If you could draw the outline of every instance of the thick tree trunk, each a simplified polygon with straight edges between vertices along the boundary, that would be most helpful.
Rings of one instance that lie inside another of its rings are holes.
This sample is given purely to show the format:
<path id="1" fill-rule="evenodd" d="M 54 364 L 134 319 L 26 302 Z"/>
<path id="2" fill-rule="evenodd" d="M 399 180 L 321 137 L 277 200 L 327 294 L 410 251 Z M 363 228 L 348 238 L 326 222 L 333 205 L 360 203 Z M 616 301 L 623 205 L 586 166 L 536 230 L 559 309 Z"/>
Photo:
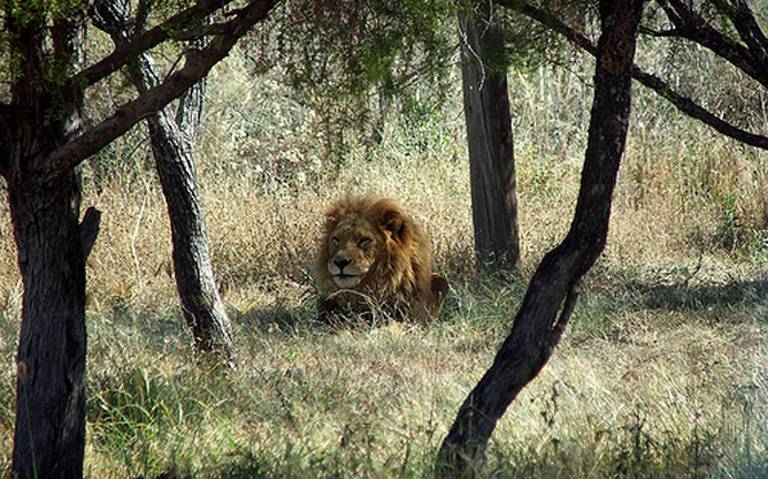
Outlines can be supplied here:
<path id="1" fill-rule="evenodd" d="M 519 262 L 519 243 L 515 168 L 507 81 L 505 72 L 503 31 L 492 1 L 479 0 L 474 4 L 475 12 L 461 13 L 459 21 L 463 94 L 469 158 L 475 247 L 479 265 L 510 269 L 516 269 Z"/>
<path id="2" fill-rule="evenodd" d="M 151 143 L 159 178 L 166 201 L 171 225 L 174 271 L 183 315 L 193 334 L 195 347 L 200 352 L 221 354 L 231 360 L 234 350 L 231 326 L 216 286 L 208 244 L 202 202 L 196 175 L 194 156 L 194 147 L 206 82 L 202 80 L 182 95 L 175 118 L 170 105 L 147 118 Z M 97 25 L 108 32 L 117 45 L 125 44 L 131 39 L 136 23 L 132 22 L 129 5 L 110 1 L 96 3 Z M 151 54 L 144 53 L 128 66 L 129 78 L 139 92 L 145 92 L 161 82 Z M 192 45 L 199 48 L 205 45 Z"/>
<path id="3" fill-rule="evenodd" d="M 85 259 L 96 236 L 91 220 L 81 228 L 78 224 L 80 205 L 80 181 L 78 172 L 71 172 L 61 177 L 55 185 L 42 185 L 29 178 L 12 178 L 8 184 L 9 202 L 24 288 L 21 331 L 17 357 L 17 396 L 13 462 L 13 476 L 21 478 L 45 477 L 82 478 L 85 428 L 84 399 L 84 380 L 86 345 L 85 314 Z"/>
<path id="4" fill-rule="evenodd" d="M 85 260 L 96 238 L 99 216 L 92 209 L 82 225 L 78 224 L 80 208 L 80 180 L 79 167 L 55 173 L 47 155 L 77 133 L 81 124 L 81 91 L 74 89 L 61 91 L 57 94 L 42 72 L 50 73 L 44 66 L 51 53 L 55 61 L 78 67 L 83 58 L 84 33 L 81 16 L 74 15 L 67 19 L 55 18 L 50 24 L 34 13 L 25 21 L 11 15 L 5 18 L 13 51 L 21 58 L 19 74 L 11 86 L 13 115 L 4 132 L 3 142 L 9 159 L 5 173 L 11 217 L 24 289 L 21 327 L 17 355 L 16 409 L 12 474 L 16 478 L 82 478 L 85 432 L 84 384 L 86 349 L 85 310 Z M 46 43 L 44 33 L 50 29 L 52 52 Z"/>
<path id="5" fill-rule="evenodd" d="M 612 194 L 627 132 L 630 104 L 630 70 L 634 56 L 637 32 L 642 10 L 642 0 L 601 0 L 600 5 L 602 32 L 598 46 L 599 50 L 595 78 L 595 91 L 591 115 L 588 143 L 575 215 L 568 234 L 561 244 L 546 255 L 532 279 L 511 331 L 498 352 L 491 367 L 462 405 L 438 456 L 437 470 L 439 474 L 454 476 L 474 476 L 483 464 L 487 443 L 499 419 L 516 396 L 540 371 L 550 357 L 562 334 L 575 305 L 577 284 L 602 252 L 607 236 Z"/>

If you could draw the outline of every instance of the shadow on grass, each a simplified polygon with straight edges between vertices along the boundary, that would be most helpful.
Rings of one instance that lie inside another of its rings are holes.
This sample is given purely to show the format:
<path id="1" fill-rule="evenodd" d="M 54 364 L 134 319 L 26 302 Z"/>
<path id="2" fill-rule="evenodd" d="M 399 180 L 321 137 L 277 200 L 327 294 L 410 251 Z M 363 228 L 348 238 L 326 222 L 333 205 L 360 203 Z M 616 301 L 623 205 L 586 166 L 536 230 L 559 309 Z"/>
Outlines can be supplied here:
<path id="1" fill-rule="evenodd" d="M 631 281 L 626 284 L 627 291 L 633 296 L 636 307 L 648 309 L 657 309 L 673 311 L 686 311 L 693 312 L 712 309 L 727 308 L 748 308 L 752 307 L 759 310 L 768 308 L 768 280 L 755 280 L 751 281 L 737 281 L 721 284 L 712 284 L 688 285 L 684 283 L 664 284 L 645 283 L 636 281 Z"/>
<path id="2" fill-rule="evenodd" d="M 314 301 L 307 301 L 297 306 L 293 306 L 278 304 L 258 307 L 254 307 L 244 312 L 228 309 L 231 320 L 245 331 L 273 331 L 277 329 L 282 332 L 295 332 L 308 329 L 317 326 L 316 318 L 316 307 Z"/>
<path id="3" fill-rule="evenodd" d="M 103 336 L 105 340 L 134 343 L 138 341 L 143 342 L 143 347 L 156 353 L 182 347 L 191 349 L 193 340 L 190 330 L 177 306 L 163 311 L 155 309 L 136 308 L 123 305 L 118 305 L 105 312 L 96 314 L 89 312 L 87 320 L 90 334 L 96 338 Z M 233 305 L 225 303 L 225 309 L 234 330 L 236 338 L 240 336 L 279 331 L 286 333 L 294 333 L 306 330 L 316 325 L 314 318 L 316 309 L 314 300 L 310 298 L 297 305 L 275 304 L 256 307 L 242 311 Z M 4 324 L 0 321 L 0 331 Z"/>
<path id="4" fill-rule="evenodd" d="M 244 478 L 267 477 L 274 477 L 269 464 L 254 454 L 249 452 L 243 452 L 227 458 L 219 464 L 212 466 L 205 470 L 192 473 L 172 468 L 168 471 L 155 476 L 149 476 L 153 479 L 192 479 L 198 477 L 223 478 L 235 479 Z M 146 479 L 145 476 L 138 476 L 134 479 Z"/>

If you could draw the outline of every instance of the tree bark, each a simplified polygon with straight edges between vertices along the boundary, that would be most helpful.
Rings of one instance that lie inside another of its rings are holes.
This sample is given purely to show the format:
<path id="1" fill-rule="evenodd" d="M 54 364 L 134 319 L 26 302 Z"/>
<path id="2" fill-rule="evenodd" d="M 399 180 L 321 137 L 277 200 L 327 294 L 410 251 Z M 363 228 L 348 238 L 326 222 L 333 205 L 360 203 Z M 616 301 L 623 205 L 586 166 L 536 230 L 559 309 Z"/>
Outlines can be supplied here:
<path id="1" fill-rule="evenodd" d="M 192 331 L 196 351 L 204 353 L 213 353 L 227 360 L 232 359 L 234 348 L 231 325 L 216 286 L 209 249 L 203 210 L 203 204 L 199 190 L 194 159 L 194 145 L 201 112 L 206 82 L 201 80 L 182 95 L 175 117 L 171 107 L 167 106 L 147 118 L 151 143 L 157 169 L 168 210 L 171 226 L 175 279 L 180 299 L 183 317 Z M 108 32 L 117 46 L 126 45 L 136 34 L 131 30 L 138 24 L 132 19 L 128 4 L 107 0 L 96 3 L 96 25 Z M 151 54 L 144 52 L 127 67 L 130 80 L 141 94 L 161 83 Z M 196 48 L 205 47 L 197 43 Z"/>
<path id="2" fill-rule="evenodd" d="M 166 201 L 171 223 L 174 271 L 184 317 L 193 334 L 196 349 L 201 352 L 222 354 L 230 360 L 234 351 L 231 327 L 216 286 L 206 232 L 202 202 L 197 181 L 191 140 L 183 139 L 180 129 L 168 116 L 169 112 L 164 110 L 148 119 L 151 140 L 158 173 Z"/>
<path id="3" fill-rule="evenodd" d="M 98 213 L 90 213 L 82 225 L 77 224 L 80 207 L 80 180 L 78 172 L 72 172 L 54 186 L 25 181 L 10 181 L 8 187 L 11 214 L 24 290 L 21 332 L 17 355 L 17 397 L 13 462 L 13 475 L 20 478 L 45 477 L 82 478 L 85 427 L 84 397 L 84 379 L 86 347 L 85 312 L 85 261 L 98 231 Z"/>
<path id="4" fill-rule="evenodd" d="M 463 97 L 468 146 L 475 246 L 478 264 L 482 266 L 493 266 L 503 269 L 517 269 L 519 261 L 519 243 L 515 170 L 512 134 L 504 56 L 505 45 L 499 16 L 492 1 L 478 0 L 472 2 L 475 11 L 461 13 L 459 20 Z"/>
<path id="5" fill-rule="evenodd" d="M 630 72 L 634 55 L 638 28 L 642 11 L 642 0 L 601 0 L 600 5 L 602 32 L 599 42 L 595 79 L 595 91 L 591 115 L 587 148 L 576 209 L 570 229 L 564 241 L 545 256 L 532 279 L 511 331 L 498 352 L 491 367 L 463 403 L 452 426 L 439 451 L 436 468 L 439 475 L 474 476 L 483 464 L 488 440 L 498 421 L 517 394 L 537 375 L 549 359 L 565 328 L 575 305 L 579 280 L 589 270 L 601 253 L 607 237 L 612 195 L 625 142 L 630 108 Z"/>
<path id="6" fill-rule="evenodd" d="M 176 281 L 185 320 L 192 330 L 198 350 L 206 352 L 222 352 L 228 357 L 232 356 L 234 349 L 230 322 L 226 314 L 215 283 L 205 226 L 202 202 L 197 184 L 195 169 L 191 148 L 187 149 L 181 143 L 171 140 L 175 128 L 165 118 L 153 117 L 149 121 L 153 147 L 159 176 L 167 203 L 172 229 L 173 257 Z"/>
<path id="7" fill-rule="evenodd" d="M 35 10 L 27 21 L 8 15 L 5 20 L 12 50 L 23 59 L 21 70 L 11 86 L 13 119 L 3 125 L 3 149 L 8 158 L 4 172 L 7 183 L 9 206 L 24 289 L 20 337 L 17 353 L 17 393 L 12 475 L 19 478 L 49 477 L 82 478 L 85 429 L 84 382 L 86 347 L 85 312 L 85 261 L 98 233 L 98 213 L 90 213 L 82 226 L 78 224 L 80 208 L 80 174 L 77 168 L 69 170 L 54 183 L 45 181 L 46 155 L 80 130 L 82 97 L 78 90 L 65 90 L 56 96 L 41 73 L 46 71 L 45 15 Z M 83 57 L 83 30 L 80 18 L 54 20 L 50 31 L 54 61 L 79 66 Z"/>

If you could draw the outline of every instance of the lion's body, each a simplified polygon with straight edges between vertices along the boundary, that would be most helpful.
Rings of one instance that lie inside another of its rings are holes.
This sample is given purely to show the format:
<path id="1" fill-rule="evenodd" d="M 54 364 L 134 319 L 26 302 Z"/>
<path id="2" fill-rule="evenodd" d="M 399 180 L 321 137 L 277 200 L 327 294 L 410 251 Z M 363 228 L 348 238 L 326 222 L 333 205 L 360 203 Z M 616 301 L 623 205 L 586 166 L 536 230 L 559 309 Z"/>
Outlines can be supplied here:
<path id="1" fill-rule="evenodd" d="M 433 272 L 430 240 L 420 227 L 392 200 L 373 196 L 345 197 L 331 205 L 326 214 L 325 233 L 321 239 L 315 269 L 315 275 L 322 298 L 321 309 L 323 315 L 338 309 L 354 313 L 366 313 L 373 307 L 380 307 L 398 317 L 408 317 L 422 323 L 439 314 L 447 288 L 447 281 Z"/>

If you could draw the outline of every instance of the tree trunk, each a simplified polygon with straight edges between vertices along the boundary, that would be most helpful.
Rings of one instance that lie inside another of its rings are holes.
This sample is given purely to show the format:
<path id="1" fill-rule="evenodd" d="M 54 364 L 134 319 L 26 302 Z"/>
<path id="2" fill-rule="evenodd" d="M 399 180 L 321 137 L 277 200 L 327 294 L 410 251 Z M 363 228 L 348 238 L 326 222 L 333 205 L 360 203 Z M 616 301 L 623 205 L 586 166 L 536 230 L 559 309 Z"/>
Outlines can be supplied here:
<path id="1" fill-rule="evenodd" d="M 216 286 L 208 244 L 202 203 L 195 170 L 194 145 L 201 112 L 206 82 L 202 79 L 181 97 L 175 120 L 170 105 L 147 118 L 151 143 L 159 178 L 166 201 L 171 225 L 175 277 L 183 315 L 193 334 L 195 347 L 198 352 L 219 354 L 225 359 L 231 359 L 234 351 L 231 327 Z M 134 34 L 129 4 L 108 0 L 97 2 L 97 25 L 110 34 L 116 45 L 124 45 Z M 128 68 L 129 78 L 139 92 L 145 92 L 161 82 L 152 57 L 149 53 L 143 53 Z M 192 47 L 200 48 L 203 44 Z"/>
<path id="2" fill-rule="evenodd" d="M 181 130 L 169 119 L 167 111 L 163 110 L 148 118 L 151 141 L 158 173 L 166 200 L 171 223 L 174 270 L 184 318 L 192 330 L 196 348 L 203 352 L 222 353 L 227 359 L 231 358 L 234 350 L 231 327 L 216 286 L 208 245 L 202 203 L 197 182 L 191 143 L 182 137 Z"/>
<path id="3" fill-rule="evenodd" d="M 454 476 L 474 476 L 483 464 L 487 443 L 498 421 L 514 398 L 539 373 L 550 357 L 562 334 L 575 305 L 578 281 L 589 270 L 601 253 L 607 237 L 612 194 L 626 137 L 630 107 L 630 70 L 634 56 L 637 33 L 642 10 L 642 0 L 601 0 L 600 5 L 602 32 L 598 45 L 598 55 L 595 78 L 595 93 L 591 112 L 588 142 L 575 215 L 568 234 L 561 244 L 545 256 L 532 279 L 511 331 L 498 352 L 491 367 L 462 405 L 438 455 L 437 470 L 439 474 Z"/>
<path id="4" fill-rule="evenodd" d="M 56 94 L 41 72 L 50 72 L 43 66 L 52 53 L 53 59 L 77 67 L 83 59 L 84 31 L 80 14 L 67 19 L 57 18 L 48 24 L 36 11 L 26 21 L 12 15 L 5 17 L 12 50 L 20 59 L 20 69 L 11 86 L 13 115 L 3 130 L 3 141 L 8 160 L 3 171 L 7 186 L 9 206 L 23 284 L 22 319 L 17 355 L 16 407 L 12 475 L 18 478 L 56 477 L 65 478 L 82 478 L 85 431 L 84 383 L 86 348 L 85 309 L 85 260 L 97 235 L 99 215 L 90 212 L 82 225 L 78 225 L 81 187 L 79 167 L 56 173 L 48 162 L 49 153 L 79 132 L 82 97 L 78 89 L 63 90 Z M 51 35 L 52 52 L 43 35 L 48 29 Z"/>
<path id="5" fill-rule="evenodd" d="M 461 47 L 462 83 L 469 158 L 475 247 L 479 265 L 508 269 L 516 269 L 519 262 L 519 243 L 515 170 L 504 51 L 503 30 L 492 1 L 477 0 L 474 4 L 474 12 L 462 13 L 459 19 L 459 31 Z"/>
<path id="6" fill-rule="evenodd" d="M 22 478 L 45 477 L 82 478 L 85 428 L 84 397 L 84 380 L 86 345 L 85 314 L 85 260 L 95 237 L 92 221 L 78 226 L 80 203 L 80 173 L 70 171 L 54 185 L 40 184 L 29 178 L 13 178 L 8 183 L 9 202 L 24 290 L 21 330 L 17 356 L 17 397 L 12 476 Z"/>

